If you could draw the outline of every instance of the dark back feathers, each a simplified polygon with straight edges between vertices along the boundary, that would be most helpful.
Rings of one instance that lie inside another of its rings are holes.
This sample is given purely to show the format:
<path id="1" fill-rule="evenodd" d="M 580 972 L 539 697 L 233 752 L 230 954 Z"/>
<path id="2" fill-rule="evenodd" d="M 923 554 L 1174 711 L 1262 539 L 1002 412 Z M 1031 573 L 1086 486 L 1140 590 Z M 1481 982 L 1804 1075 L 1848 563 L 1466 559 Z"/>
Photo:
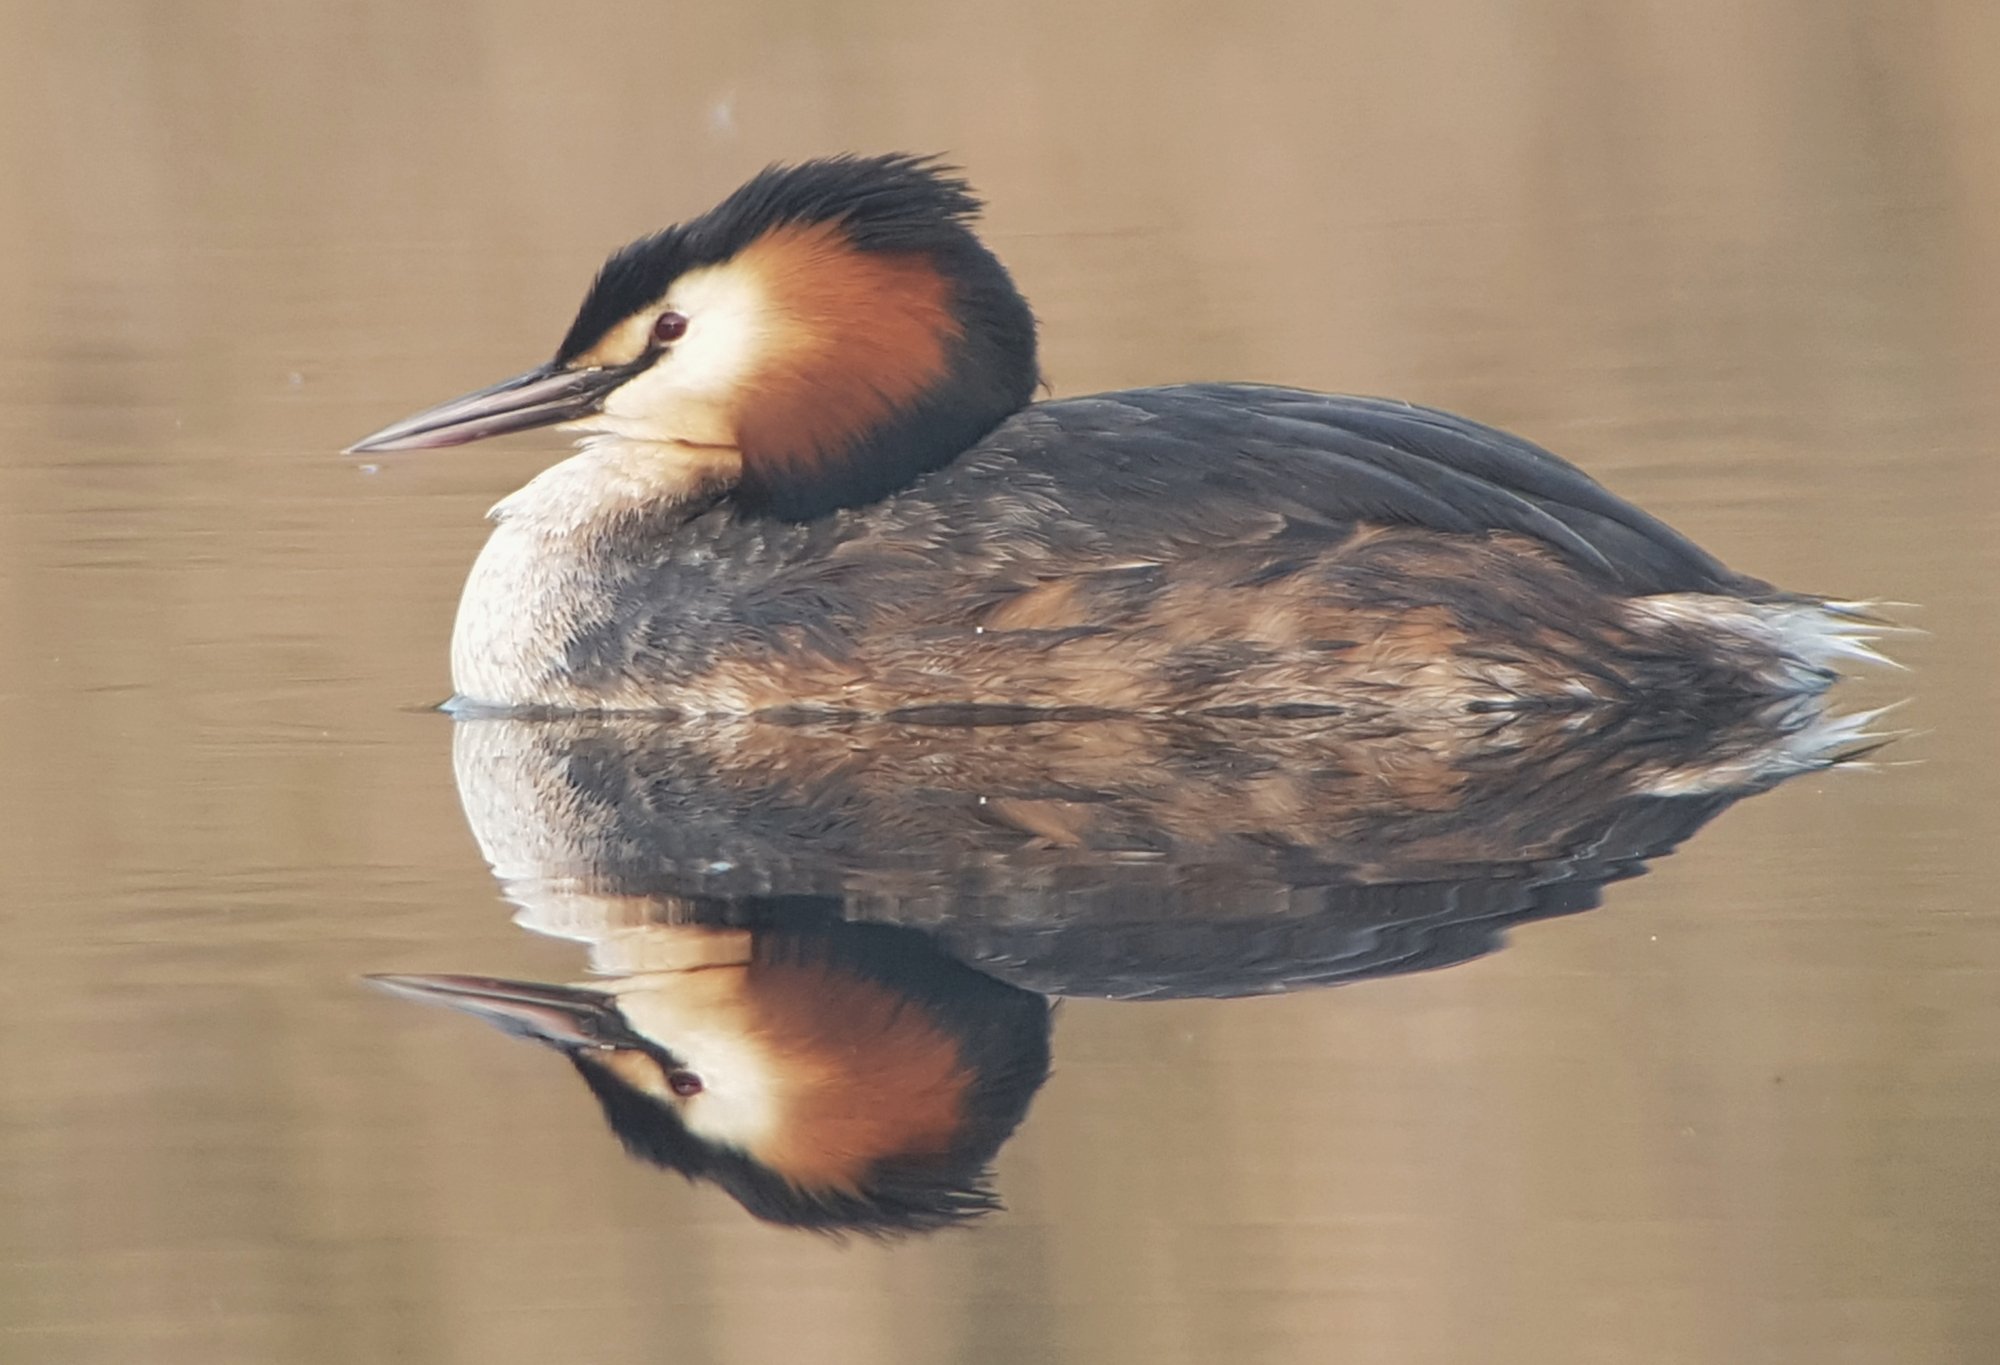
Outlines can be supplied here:
<path id="1" fill-rule="evenodd" d="M 1626 593 L 1755 593 L 1765 586 L 1734 573 L 1690 540 L 1601 486 L 1577 468 L 1526 440 L 1451 414 L 1399 402 L 1254 385 L 1204 384 L 1143 389 L 1037 405 L 989 439 L 1060 485 L 1077 513 L 1076 494 L 1103 496 L 1098 525 L 1141 519 L 1175 501 L 1194 524 L 1255 512 L 1342 526 L 1361 521 L 1415 525 L 1452 533 L 1513 532 L 1544 542 L 1584 572 Z"/>

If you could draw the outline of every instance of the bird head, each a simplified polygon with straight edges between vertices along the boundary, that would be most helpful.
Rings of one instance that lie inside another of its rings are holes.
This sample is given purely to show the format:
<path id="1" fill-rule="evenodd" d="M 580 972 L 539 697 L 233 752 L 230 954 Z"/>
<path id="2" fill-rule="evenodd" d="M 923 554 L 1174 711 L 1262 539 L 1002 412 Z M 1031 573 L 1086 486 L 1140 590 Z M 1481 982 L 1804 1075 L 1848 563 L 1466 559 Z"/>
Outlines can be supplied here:
<path id="1" fill-rule="evenodd" d="M 961 178 L 930 158 L 841 156 L 766 169 L 706 214 L 626 245 L 604 264 L 551 362 L 418 414 L 356 443 L 355 452 L 441 447 L 560 422 L 622 452 L 626 468 L 644 467 L 669 490 L 729 489 L 749 508 L 794 520 L 874 500 L 956 456 L 1029 401 L 1037 381 L 1034 317 L 1007 272 L 972 231 L 981 205 Z"/>

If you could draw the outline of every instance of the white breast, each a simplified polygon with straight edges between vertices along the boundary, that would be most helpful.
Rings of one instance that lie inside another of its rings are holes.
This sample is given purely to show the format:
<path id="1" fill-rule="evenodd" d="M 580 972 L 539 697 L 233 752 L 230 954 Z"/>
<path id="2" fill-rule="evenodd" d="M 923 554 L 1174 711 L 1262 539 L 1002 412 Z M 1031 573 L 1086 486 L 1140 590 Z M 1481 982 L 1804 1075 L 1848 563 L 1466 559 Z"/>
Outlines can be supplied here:
<path id="1" fill-rule="evenodd" d="M 547 706 L 570 710 L 649 709 L 659 704 L 658 690 L 625 685 L 584 693 L 566 673 L 568 644 L 607 618 L 610 608 L 606 558 L 619 519 L 646 518 L 736 478 L 741 458 L 733 448 L 641 441 L 600 433 L 576 455 L 548 469 L 492 509 L 495 528 L 476 561 L 461 598 L 452 643 L 452 681 L 461 701 L 493 707 Z"/>
<path id="2" fill-rule="evenodd" d="M 461 700 L 506 708 L 555 703 L 566 644 L 576 635 L 590 595 L 577 538 L 552 536 L 532 524 L 502 519 L 482 548 L 462 593 L 453 633 L 451 659 L 453 685 Z"/>

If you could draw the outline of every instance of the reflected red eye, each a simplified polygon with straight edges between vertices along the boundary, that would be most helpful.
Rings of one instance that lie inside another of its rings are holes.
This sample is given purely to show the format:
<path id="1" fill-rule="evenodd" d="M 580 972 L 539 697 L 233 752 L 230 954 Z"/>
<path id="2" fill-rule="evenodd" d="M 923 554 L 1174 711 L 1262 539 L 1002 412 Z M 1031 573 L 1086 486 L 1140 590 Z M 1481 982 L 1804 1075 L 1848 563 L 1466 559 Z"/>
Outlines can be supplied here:
<path id="1" fill-rule="evenodd" d="M 704 1087 L 703 1082 L 699 1076 L 689 1071 L 679 1070 L 670 1073 L 667 1078 L 668 1087 L 674 1095 L 685 1098 L 700 1093 Z"/>
<path id="2" fill-rule="evenodd" d="M 669 311 L 660 314 L 653 325 L 652 334 L 655 341 L 662 344 L 670 343 L 679 339 L 684 335 L 688 327 L 688 318 L 677 312 Z"/>

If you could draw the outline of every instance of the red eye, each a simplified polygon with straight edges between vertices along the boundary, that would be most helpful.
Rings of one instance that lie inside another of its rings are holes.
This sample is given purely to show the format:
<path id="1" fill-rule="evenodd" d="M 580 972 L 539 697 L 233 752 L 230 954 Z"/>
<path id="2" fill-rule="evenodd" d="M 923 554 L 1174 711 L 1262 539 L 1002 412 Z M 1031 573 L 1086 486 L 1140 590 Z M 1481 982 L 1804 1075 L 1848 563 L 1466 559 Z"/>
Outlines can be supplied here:
<path id="1" fill-rule="evenodd" d="M 677 312 L 669 311 L 657 316 L 651 332 L 656 343 L 666 344 L 680 339 L 688 329 L 688 318 Z"/>
<path id="2" fill-rule="evenodd" d="M 699 1076 L 689 1071 L 679 1070 L 670 1073 L 667 1078 L 668 1087 L 674 1095 L 684 1098 L 690 1097 L 701 1092 L 705 1085 Z"/>

